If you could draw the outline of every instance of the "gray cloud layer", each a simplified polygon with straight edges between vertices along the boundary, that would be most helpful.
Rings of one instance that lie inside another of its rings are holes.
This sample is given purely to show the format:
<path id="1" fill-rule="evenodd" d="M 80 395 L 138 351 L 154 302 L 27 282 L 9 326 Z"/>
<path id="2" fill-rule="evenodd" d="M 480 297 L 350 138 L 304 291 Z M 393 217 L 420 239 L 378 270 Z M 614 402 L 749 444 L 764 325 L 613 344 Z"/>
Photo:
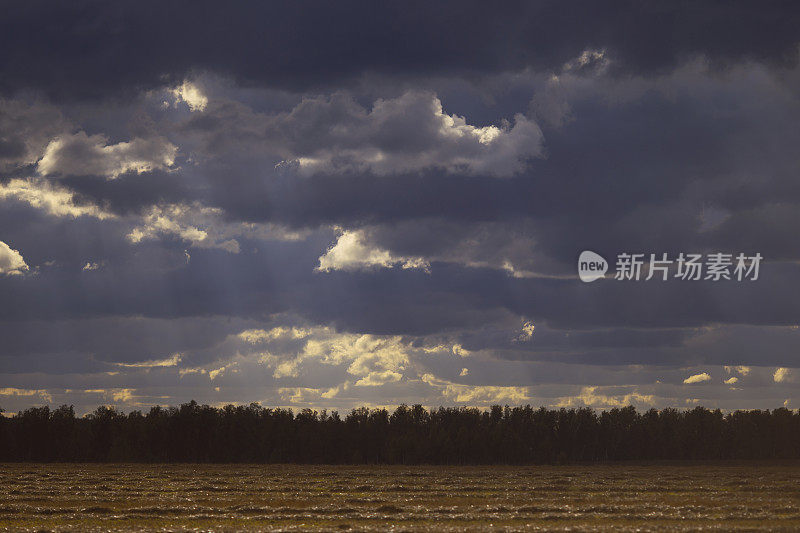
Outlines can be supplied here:
<path id="1" fill-rule="evenodd" d="M 353 3 L 325 6 L 242 4 L 224 9 L 203 3 L 162 5 L 158 16 L 131 4 L 73 3 L 47 8 L 36 2 L 11 7 L 0 31 L 0 294 L 0 406 L 12 411 L 37 402 L 114 403 L 129 407 L 189 400 L 346 408 L 354 405 L 522 403 L 608 407 L 632 402 L 640 406 L 798 407 L 800 308 L 798 301 L 798 127 L 800 117 L 797 8 L 753 3 L 655 6 L 594 3 L 479 4 L 397 6 Z M 622 282 L 609 279 L 583 285 L 575 276 L 575 260 L 584 248 L 614 259 L 617 253 L 759 252 L 766 258 L 756 282 Z"/>

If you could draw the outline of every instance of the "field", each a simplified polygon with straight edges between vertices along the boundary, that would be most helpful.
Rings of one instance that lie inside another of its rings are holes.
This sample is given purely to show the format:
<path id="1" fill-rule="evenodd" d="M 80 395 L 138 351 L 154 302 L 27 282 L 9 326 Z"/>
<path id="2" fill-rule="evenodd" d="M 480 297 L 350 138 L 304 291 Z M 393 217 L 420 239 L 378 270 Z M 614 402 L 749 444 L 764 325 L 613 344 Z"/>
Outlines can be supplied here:
<path id="1" fill-rule="evenodd" d="M 124 531 L 342 530 L 453 531 L 493 529 L 498 530 L 551 530 L 588 531 L 610 529 L 635 531 L 660 530 L 800 530 L 800 467 L 782 465 L 498 467 L 369 467 L 225 465 L 155 465 L 15 464 L 0 466 L 0 530 L 17 531 L 65 530 Z"/>

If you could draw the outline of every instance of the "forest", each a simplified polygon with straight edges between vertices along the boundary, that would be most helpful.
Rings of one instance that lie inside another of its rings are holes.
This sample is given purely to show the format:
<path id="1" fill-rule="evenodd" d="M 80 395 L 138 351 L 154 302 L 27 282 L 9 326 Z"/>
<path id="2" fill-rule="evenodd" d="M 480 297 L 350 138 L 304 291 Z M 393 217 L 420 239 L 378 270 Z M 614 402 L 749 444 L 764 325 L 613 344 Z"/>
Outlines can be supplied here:
<path id="1" fill-rule="evenodd" d="M 29 408 L 10 417 L 0 416 L 0 462 L 205 462 L 335 464 L 552 464 L 627 461 L 800 460 L 800 412 L 786 409 L 723 412 L 699 407 L 688 410 L 667 409 L 638 412 L 633 406 L 598 412 L 589 408 L 570 409 L 494 406 L 487 410 L 459 407 L 427 409 L 420 405 L 402 405 L 394 410 L 358 408 L 342 417 L 336 412 L 263 408 L 259 405 L 214 407 L 191 402 L 175 407 L 153 407 L 145 414 L 138 410 L 126 414 L 105 405 L 85 416 L 77 417 L 72 406 Z"/>

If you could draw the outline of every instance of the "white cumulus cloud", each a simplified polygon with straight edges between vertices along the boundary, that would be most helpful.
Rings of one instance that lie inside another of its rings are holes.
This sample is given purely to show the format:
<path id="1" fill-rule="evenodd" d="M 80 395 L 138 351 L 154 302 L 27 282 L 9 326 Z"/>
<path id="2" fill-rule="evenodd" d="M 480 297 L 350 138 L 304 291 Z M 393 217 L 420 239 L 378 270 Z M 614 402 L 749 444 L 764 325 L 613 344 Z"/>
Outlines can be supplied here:
<path id="1" fill-rule="evenodd" d="M 278 170 L 301 174 L 368 172 L 379 175 L 415 173 L 431 169 L 462 175 L 482 175 L 496 177 L 510 177 L 524 170 L 527 160 L 543 157 L 543 135 L 537 123 L 521 113 L 498 124 L 472 125 L 464 117 L 445 112 L 441 100 L 433 92 L 409 91 L 396 98 L 376 99 L 370 108 L 362 105 L 348 93 L 337 92 L 327 96 L 306 97 L 291 110 L 274 114 L 259 113 L 239 102 L 220 100 L 209 102 L 201 118 L 193 117 L 181 129 L 200 142 L 206 155 L 256 150 L 276 157 Z"/>
<path id="2" fill-rule="evenodd" d="M 0 241 L 0 275 L 20 275 L 28 271 L 29 267 L 25 262 L 22 255 L 16 250 L 12 249 L 9 245 L 2 241 Z"/>
<path id="3" fill-rule="evenodd" d="M 73 192 L 66 188 L 45 179 L 37 178 L 22 179 L 16 178 L 0 185 L 0 200 L 7 200 L 25 203 L 52 216 L 77 218 L 83 216 L 87 216 L 100 219 L 106 219 L 115 218 L 115 216 L 96 205 L 89 203 L 81 203 L 77 201 Z"/>
<path id="4" fill-rule="evenodd" d="M 779 383 L 786 381 L 790 374 L 790 370 L 787 368 L 779 367 L 774 371 L 773 376 L 774 382 Z"/>
<path id="5" fill-rule="evenodd" d="M 272 224 L 245 223 L 225 221 L 223 209 L 194 204 L 170 204 L 151 206 L 143 215 L 140 221 L 127 235 L 128 240 L 134 244 L 164 236 L 176 237 L 189 242 L 191 246 L 198 248 L 217 248 L 233 253 L 239 253 L 240 247 L 237 237 L 261 240 L 277 240 L 288 241 L 302 239 L 304 232 L 291 231 Z"/>
<path id="6" fill-rule="evenodd" d="M 50 142 L 37 166 L 38 171 L 42 176 L 55 175 L 99 175 L 113 179 L 124 173 L 131 172 L 141 173 L 156 170 L 166 170 L 173 166 L 178 148 L 163 137 L 143 138 L 135 138 L 129 141 L 109 145 L 107 137 L 100 134 L 88 136 L 83 130 L 73 134 L 59 136 Z"/>
<path id="7" fill-rule="evenodd" d="M 364 232 L 359 230 L 349 230 L 341 233 L 334 245 L 327 250 L 325 254 L 320 257 L 317 270 L 324 272 L 335 270 L 342 270 L 349 271 L 374 268 L 391 268 L 398 265 L 405 269 L 413 268 L 426 270 L 429 266 L 424 259 L 417 257 L 408 257 L 396 256 L 386 250 L 370 245 Z"/>
<path id="8" fill-rule="evenodd" d="M 184 83 L 170 90 L 170 92 L 177 102 L 184 102 L 187 104 L 191 111 L 203 111 L 206 109 L 208 102 L 208 98 L 197 85 L 186 80 Z"/>
<path id="9" fill-rule="evenodd" d="M 523 170 L 526 159 L 540 157 L 542 153 L 542 133 L 537 124 L 522 114 L 515 115 L 513 123 L 480 127 L 468 124 L 463 116 L 446 114 L 437 95 L 412 91 L 394 99 L 378 99 L 370 110 L 364 109 L 348 96 L 337 94 L 327 98 L 306 99 L 280 122 L 294 129 L 297 141 L 291 147 L 295 157 L 286 163 L 295 163 L 302 173 L 368 171 L 381 175 L 420 171 L 431 167 L 467 175 L 482 174 L 499 177 L 511 176 Z M 310 135 L 307 129 L 325 127 Z M 308 138 L 310 142 L 299 142 L 299 135 Z"/>
<path id="10" fill-rule="evenodd" d="M 710 375 L 704 372 L 704 373 L 697 374 L 690 376 L 683 380 L 683 384 L 695 384 L 709 381 L 712 379 Z"/>

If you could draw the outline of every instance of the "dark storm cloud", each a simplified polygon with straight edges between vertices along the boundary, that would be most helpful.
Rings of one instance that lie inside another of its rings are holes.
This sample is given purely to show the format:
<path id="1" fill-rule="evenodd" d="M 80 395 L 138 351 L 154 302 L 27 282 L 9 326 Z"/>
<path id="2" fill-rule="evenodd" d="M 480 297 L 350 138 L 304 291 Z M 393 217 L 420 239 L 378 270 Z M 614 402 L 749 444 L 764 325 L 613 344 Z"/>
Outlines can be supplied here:
<path id="1" fill-rule="evenodd" d="M 304 89 L 334 84 L 368 71 L 396 74 L 430 73 L 471 75 L 526 68 L 554 70 L 589 49 L 606 49 L 619 73 L 665 71 L 698 54 L 722 66 L 747 58 L 782 65 L 796 61 L 800 12 L 794 2 L 672 2 L 668 4 L 653 2 L 443 2 L 380 3 L 363 1 L 321 3 L 304 1 L 284 3 L 250 2 L 231 4 L 215 2 L 115 2 L 83 1 L 54 4 L 38 1 L 6 5 L 0 32 L 0 69 L 4 74 L 0 85 L 5 92 L 33 88 L 59 98 L 90 98 L 131 93 L 163 84 L 167 79 L 177 83 L 191 70 L 211 70 L 248 83 Z"/>
<path id="2" fill-rule="evenodd" d="M 541 156 L 541 129 L 520 112 L 501 127 L 493 126 L 479 128 L 467 123 L 465 118 L 444 113 L 440 99 L 433 92 L 408 90 L 395 98 L 380 98 L 371 103 L 371 107 L 363 107 L 349 94 L 337 92 L 328 97 L 306 97 L 288 113 L 262 114 L 236 102 L 211 103 L 200 116 L 191 118 L 183 127 L 183 131 L 198 141 L 205 155 L 261 150 L 279 157 L 277 170 L 305 176 L 326 172 L 338 174 L 365 171 L 378 175 L 397 174 L 435 168 L 462 175 L 472 174 L 506 177 L 521 173 L 527 160 Z"/>
<path id="3" fill-rule="evenodd" d="M 70 176 L 62 179 L 61 183 L 75 192 L 79 200 L 102 206 L 111 212 L 124 215 L 140 211 L 144 208 L 157 204 L 166 203 L 191 202 L 202 197 L 202 191 L 191 178 L 180 172 L 153 171 L 140 174 L 132 173 L 123 174 L 114 180 L 106 180 L 98 176 Z"/>
<path id="4" fill-rule="evenodd" d="M 574 121 L 545 133 L 545 158 L 531 160 L 525 173 L 498 181 L 485 176 L 450 175 L 435 171 L 387 176 L 355 171 L 342 174 L 323 173 L 300 179 L 290 174 L 281 174 L 254 158 L 224 157 L 197 171 L 210 186 L 208 200 L 225 208 L 228 215 L 253 220 L 272 220 L 295 225 L 328 223 L 350 225 L 436 217 L 468 221 L 489 221 L 518 216 L 535 217 L 542 222 L 541 243 L 571 257 L 580 234 L 596 243 L 611 240 L 616 232 L 648 230 L 649 245 L 653 245 L 651 228 L 657 223 L 669 224 L 658 232 L 669 247 L 704 237 L 696 234 L 704 206 L 743 210 L 771 200 L 797 198 L 796 164 L 791 154 L 799 139 L 794 124 L 798 117 L 797 104 L 778 86 L 750 81 L 746 71 L 710 84 L 706 73 L 675 83 L 676 87 L 660 94 L 655 83 L 639 97 L 624 96 L 630 89 L 623 83 L 608 87 L 600 80 L 600 95 L 580 95 L 572 104 Z M 647 226 L 636 220 L 637 210 L 652 217 L 661 210 L 663 221 L 652 218 Z M 317 126 L 325 130 L 341 122 L 317 118 Z M 230 133 L 220 123 L 214 129 Z"/>
<path id="5" fill-rule="evenodd" d="M 629 282 L 608 280 L 587 286 L 578 280 L 514 279 L 501 271 L 482 269 L 464 269 L 455 265 L 433 264 L 431 275 L 387 270 L 376 272 L 325 274 L 335 278 L 328 282 L 325 297 L 316 300 L 317 306 L 308 308 L 315 318 L 336 323 L 346 329 L 357 329 L 359 323 L 370 331 L 385 333 L 430 334 L 438 329 L 475 327 L 478 323 L 469 321 L 470 316 L 488 322 L 493 315 L 497 320 L 507 312 L 546 322 L 560 328 L 619 327 L 657 328 L 664 327 L 696 327 L 711 323 L 726 323 L 794 325 L 800 315 L 800 305 L 785 288 L 795 286 L 799 272 L 796 265 L 790 264 L 763 266 L 763 279 L 755 282 L 689 282 L 671 281 Z M 357 286 L 358 299 L 352 298 Z M 384 300 L 392 305 L 381 306 Z"/>
<path id="6" fill-rule="evenodd" d="M 61 132 L 65 126 L 64 120 L 60 112 L 53 106 L 43 102 L 32 103 L 0 99 L 0 170 L 4 178 L 13 172 L 23 169 L 27 170 L 37 161 L 47 144 L 53 136 Z"/>
<path id="7" fill-rule="evenodd" d="M 230 320 L 226 317 L 196 317 L 170 320 L 134 316 L 130 317 L 107 317 L 83 320 L 23 321 L 3 322 L 0 326 L 0 331 L 8 341 L 4 349 L 4 361 L 10 364 L 10 359 L 29 357 L 55 357 L 60 355 L 70 361 L 70 372 L 91 370 L 73 359 L 75 354 L 89 354 L 92 367 L 108 371 L 119 370 L 114 367 L 115 363 L 139 364 L 145 361 L 166 359 L 178 352 L 201 350 L 217 344 L 228 334 L 236 334 L 250 325 L 246 321 Z M 27 371 L 36 366 L 28 364 Z"/>
<path id="8" fill-rule="evenodd" d="M 0 140 L 0 241 L 30 269 L 0 278 L 0 400 L 17 408 L 33 397 L 74 401 L 262 400 L 315 406 L 418 401 L 521 401 L 535 382 L 540 397 L 570 405 L 640 401 L 670 406 L 690 398 L 728 398 L 728 376 L 772 390 L 739 397 L 783 402 L 794 376 L 773 367 L 798 367 L 799 220 L 797 59 L 800 12 L 793 4 L 592 2 L 484 3 L 301 3 L 22 3 L 6 6 L 0 31 Z M 758 282 L 581 282 L 574 277 L 577 254 L 594 249 L 612 262 L 618 253 L 761 252 L 765 257 Z M 682 390 L 684 378 L 712 373 L 707 390 Z M 764 365 L 748 377 L 724 365 Z"/>

